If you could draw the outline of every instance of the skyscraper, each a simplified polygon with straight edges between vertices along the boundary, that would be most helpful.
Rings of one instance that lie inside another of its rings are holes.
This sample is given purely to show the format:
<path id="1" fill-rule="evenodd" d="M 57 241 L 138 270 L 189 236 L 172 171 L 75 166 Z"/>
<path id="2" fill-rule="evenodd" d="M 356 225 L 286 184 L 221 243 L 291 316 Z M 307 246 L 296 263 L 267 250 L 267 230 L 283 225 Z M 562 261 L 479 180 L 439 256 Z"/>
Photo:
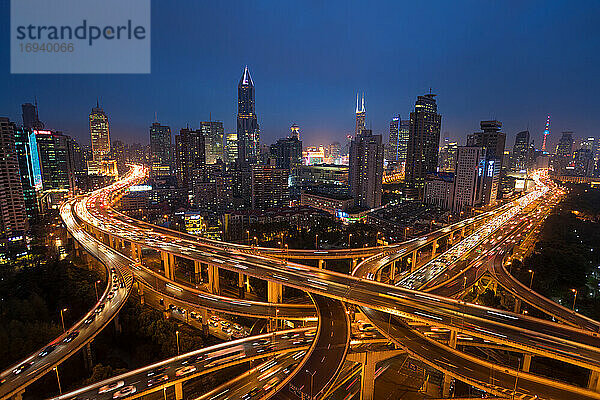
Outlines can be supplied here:
<path id="1" fill-rule="evenodd" d="M 513 148 L 512 159 L 512 170 L 517 172 L 526 170 L 527 168 L 530 150 L 529 143 L 530 138 L 530 134 L 528 130 L 519 132 L 516 136 L 515 141 Z"/>
<path id="2" fill-rule="evenodd" d="M 103 109 L 99 107 L 98 101 L 97 106 L 93 108 L 89 116 L 90 130 L 92 150 L 93 161 L 101 161 L 110 151 L 110 144 L 109 123 L 108 118 Z"/>
<path id="3" fill-rule="evenodd" d="M 456 142 L 450 142 L 448 138 L 444 138 L 444 145 L 440 149 L 438 163 L 440 173 L 441 172 L 455 172 L 457 159 L 458 143 Z"/>
<path id="4" fill-rule="evenodd" d="M 22 241 L 27 225 L 23 193 L 19 168 L 19 163 L 15 143 L 15 136 L 16 126 L 7 118 L 0 118 L 0 245 L 5 246 L 8 244 Z"/>
<path id="5" fill-rule="evenodd" d="M 486 160 L 486 151 L 484 148 L 475 146 L 461 146 L 458 147 L 453 200 L 452 211 L 460 211 L 469 210 L 483 201 L 484 182 L 484 172 Z"/>
<path id="6" fill-rule="evenodd" d="M 246 66 L 238 85 L 238 103 L 237 126 L 238 152 L 238 160 L 241 162 L 255 162 L 260 154 L 259 148 L 260 138 L 259 127 L 255 110 L 255 89 L 254 84 L 247 66 Z"/>
<path id="7" fill-rule="evenodd" d="M 428 174 L 436 172 L 438 163 L 439 142 L 441 126 L 441 115 L 437 113 L 437 106 L 434 94 L 429 93 L 422 96 L 418 96 L 414 110 L 410 115 L 409 138 L 408 137 L 406 164 L 405 169 L 405 178 L 407 191 L 406 196 L 409 198 L 422 198 L 425 182 L 425 178 Z"/>
<path id="8" fill-rule="evenodd" d="M 39 213 L 39 194 L 43 188 L 42 183 L 41 169 L 38 151 L 38 147 L 35 134 L 30 128 L 17 128 L 15 132 L 15 147 L 18 159 L 21 182 L 23 193 L 25 210 L 28 218 L 31 221 L 38 217 Z"/>
<path id="9" fill-rule="evenodd" d="M 371 130 L 362 130 L 360 134 L 355 137 L 350 144 L 349 167 L 349 182 L 351 193 L 355 200 L 355 205 L 364 208 L 375 208 L 381 205 L 382 188 L 383 170 L 384 148 L 381 135 L 373 135 Z"/>
<path id="10" fill-rule="evenodd" d="M 289 205 L 289 187 L 288 183 L 289 177 L 289 172 L 287 169 L 277 168 L 273 165 L 253 165 L 251 171 L 251 199 L 252 209 L 265 210 L 271 208 L 285 207 Z"/>
<path id="11" fill-rule="evenodd" d="M 562 135 L 556 148 L 556 155 L 560 157 L 568 157 L 572 155 L 573 151 L 573 142 L 574 144 L 573 136 L 573 132 L 569 131 L 564 131 L 566 132 L 562 132 Z"/>
<path id="12" fill-rule="evenodd" d="M 467 146 L 475 146 L 485 148 L 486 166 L 483 172 L 484 176 L 484 184 L 482 201 L 485 205 L 494 203 L 497 200 L 501 169 L 503 161 L 506 135 L 500 131 L 502 125 L 500 121 L 492 120 L 488 121 L 481 121 L 480 126 L 482 131 L 467 136 Z"/>
<path id="13" fill-rule="evenodd" d="M 205 145 L 205 162 L 208 164 L 215 164 L 219 159 L 223 162 L 225 157 L 223 147 L 223 141 L 224 133 L 223 122 L 219 121 L 204 121 L 200 123 L 200 129 L 204 137 Z"/>
<path id="14" fill-rule="evenodd" d="M 201 130 L 192 130 L 188 128 L 181 128 L 179 135 L 175 136 L 176 161 L 178 185 L 181 187 L 190 187 L 193 170 L 204 165 L 206 160 L 205 155 L 205 147 L 204 136 Z"/>
<path id="15" fill-rule="evenodd" d="M 355 136 L 358 136 L 366 127 L 366 113 L 364 97 L 364 92 L 362 95 L 362 99 L 359 104 L 359 95 L 357 92 L 356 107 L 355 112 L 356 116 L 355 127 Z"/>
<path id="16" fill-rule="evenodd" d="M 299 140 L 299 130 L 298 126 L 294 124 L 291 128 L 290 137 L 279 139 L 275 144 L 271 145 L 270 151 L 271 156 L 275 158 L 277 168 L 281 168 L 288 169 L 293 176 L 297 176 L 297 170 L 300 166 L 302 162 L 302 141 Z"/>
<path id="17" fill-rule="evenodd" d="M 291 128 L 290 138 L 294 138 L 300 140 L 300 129 L 298 125 L 294 123 L 291 127 L 290 130 Z"/>
<path id="18" fill-rule="evenodd" d="M 154 122 L 150 128 L 150 151 L 152 175 L 158 177 L 171 175 L 173 167 L 172 140 L 171 130 L 169 126 L 162 125 L 158 122 Z"/>
<path id="19" fill-rule="evenodd" d="M 545 129 L 543 135 L 542 152 L 543 152 L 547 153 L 548 139 L 550 132 L 550 117 L 548 114 L 547 119 L 545 126 Z"/>
<path id="20" fill-rule="evenodd" d="M 42 176 L 43 190 L 73 190 L 73 183 L 69 155 L 69 143 L 70 138 L 60 132 L 44 130 L 34 131 L 38 145 Z"/>
<path id="21" fill-rule="evenodd" d="M 237 133 L 233 132 L 234 133 L 227 133 L 225 136 L 225 155 L 227 163 L 233 163 L 237 160 L 238 154 L 238 146 Z"/>
<path id="22" fill-rule="evenodd" d="M 33 104 L 29 103 L 22 104 L 22 113 L 23 127 L 30 129 L 43 129 L 44 125 L 39 119 L 37 104 Z"/>

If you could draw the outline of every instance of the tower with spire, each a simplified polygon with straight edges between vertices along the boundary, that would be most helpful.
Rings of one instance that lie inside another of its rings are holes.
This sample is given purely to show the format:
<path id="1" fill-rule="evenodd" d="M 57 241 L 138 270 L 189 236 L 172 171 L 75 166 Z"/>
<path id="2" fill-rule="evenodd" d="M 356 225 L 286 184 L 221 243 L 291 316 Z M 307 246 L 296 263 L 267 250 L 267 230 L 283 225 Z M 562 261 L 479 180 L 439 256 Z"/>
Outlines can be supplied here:
<path id="1" fill-rule="evenodd" d="M 109 154 L 111 148 L 108 117 L 104 111 L 99 105 L 99 101 L 97 98 L 97 104 L 95 108 L 93 108 L 89 116 L 90 133 L 91 139 L 93 161 L 100 161 Z"/>
<path id="2" fill-rule="evenodd" d="M 547 140 L 550 133 L 550 117 L 548 114 L 547 119 L 545 126 L 545 129 L 543 135 L 542 152 L 547 153 Z"/>
<path id="3" fill-rule="evenodd" d="M 356 105 L 356 112 L 355 110 L 356 115 L 355 136 L 358 136 L 362 131 L 362 130 L 366 129 L 366 113 L 364 95 L 363 91 L 362 98 L 359 103 L 359 95 L 357 92 Z"/>
<path id="4" fill-rule="evenodd" d="M 255 162 L 259 155 L 260 132 L 255 109 L 255 88 L 248 67 L 246 66 L 238 85 L 238 102 L 237 125 L 238 155 L 239 162 Z"/>

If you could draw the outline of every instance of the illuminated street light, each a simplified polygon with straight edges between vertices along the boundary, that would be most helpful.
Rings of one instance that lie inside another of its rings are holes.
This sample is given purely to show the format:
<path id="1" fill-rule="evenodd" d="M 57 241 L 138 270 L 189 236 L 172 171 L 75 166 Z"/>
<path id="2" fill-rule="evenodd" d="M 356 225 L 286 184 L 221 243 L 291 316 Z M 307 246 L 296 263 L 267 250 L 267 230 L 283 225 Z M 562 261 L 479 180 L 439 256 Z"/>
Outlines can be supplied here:
<path id="1" fill-rule="evenodd" d="M 99 280 L 98 280 L 94 282 L 95 290 L 97 301 L 99 301 L 99 297 L 97 288 L 97 284 L 102 282 Z"/>
<path id="2" fill-rule="evenodd" d="M 529 288 L 531 289 L 532 287 L 533 279 L 535 271 L 534 271 L 530 269 L 530 270 L 527 271 L 531 274 L 531 276 Z"/>
<path id="3" fill-rule="evenodd" d="M 64 323 L 64 318 L 63 313 L 67 311 L 68 309 L 66 308 L 62 308 L 60 312 L 62 325 L 63 331 L 63 332 L 67 332 L 66 331 Z"/>
<path id="4" fill-rule="evenodd" d="M 575 305 L 578 292 L 577 289 L 571 289 L 571 291 L 572 291 L 574 295 L 573 302 L 573 310 L 575 310 Z"/>
<path id="5" fill-rule="evenodd" d="M 177 355 L 181 354 L 180 353 L 179 340 L 179 331 L 176 331 L 176 335 L 177 351 Z"/>

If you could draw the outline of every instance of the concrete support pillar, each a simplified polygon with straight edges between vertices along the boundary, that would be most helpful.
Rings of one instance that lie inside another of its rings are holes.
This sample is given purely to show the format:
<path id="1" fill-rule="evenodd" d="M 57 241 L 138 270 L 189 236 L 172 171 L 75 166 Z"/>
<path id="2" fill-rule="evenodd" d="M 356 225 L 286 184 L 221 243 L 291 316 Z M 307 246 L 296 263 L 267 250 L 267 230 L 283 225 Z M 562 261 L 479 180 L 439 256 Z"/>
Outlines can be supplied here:
<path id="1" fill-rule="evenodd" d="M 183 400 L 183 393 L 182 382 L 177 382 L 179 383 L 175 383 L 174 387 L 175 391 L 175 400 Z"/>
<path id="2" fill-rule="evenodd" d="M 144 305 L 145 301 L 143 289 L 143 284 L 142 286 L 139 282 L 137 283 L 138 289 L 138 293 L 140 297 L 140 304 Z"/>
<path id="3" fill-rule="evenodd" d="M 208 309 L 201 309 L 200 314 L 201 312 L 202 322 L 202 329 L 203 333 L 205 336 L 209 334 L 209 320 Z"/>
<path id="4" fill-rule="evenodd" d="M 449 342 L 449 347 L 456 349 L 457 341 L 457 332 L 456 330 L 452 330 L 450 331 Z"/>
<path id="5" fill-rule="evenodd" d="M 246 279 L 244 274 L 240 273 L 238 273 L 238 290 L 239 298 L 244 299 L 245 297 L 245 281 Z"/>
<path id="6" fill-rule="evenodd" d="M 210 293 L 216 294 L 220 294 L 219 275 L 219 270 L 217 266 L 212 265 L 208 265 L 208 269 L 209 289 Z"/>
<path id="7" fill-rule="evenodd" d="M 438 245 L 438 240 L 436 239 L 435 238 L 432 244 L 432 258 L 434 257 L 437 251 Z"/>
<path id="8" fill-rule="evenodd" d="M 325 260 L 323 259 L 319 259 L 318 262 L 318 268 L 323 269 L 325 268 Z"/>
<path id="9" fill-rule="evenodd" d="M 390 265 L 390 279 L 392 282 L 392 284 L 395 280 L 396 268 L 396 261 L 392 261 Z"/>
<path id="10" fill-rule="evenodd" d="M 417 259 L 418 254 L 417 250 L 415 250 L 412 252 L 411 261 L 411 271 L 412 273 L 415 269 L 416 271 Z"/>
<path id="11" fill-rule="evenodd" d="M 22 400 L 23 398 L 24 390 L 17 393 L 11 397 L 11 400 Z"/>
<path id="12" fill-rule="evenodd" d="M 361 374 L 361 387 L 360 400 L 373 400 L 374 398 L 375 376 L 376 364 L 375 360 L 371 360 L 368 352 L 365 357 L 365 361 L 362 365 Z"/>
<path id="13" fill-rule="evenodd" d="M 268 302 L 271 303 L 282 303 L 283 287 L 281 284 L 268 281 Z"/>
<path id="14" fill-rule="evenodd" d="M 529 372 L 531 364 L 532 356 L 531 354 L 525 354 L 524 356 L 522 370 L 524 372 Z"/>
<path id="15" fill-rule="evenodd" d="M 521 299 L 517 298 L 516 297 L 515 302 L 513 312 L 519 314 L 521 311 L 521 307 L 522 303 Z"/>
<path id="16" fill-rule="evenodd" d="M 93 367 L 93 363 L 91 347 L 91 342 L 88 342 L 84 347 L 82 350 L 84 360 L 84 364 L 86 369 L 86 371 L 91 372 Z"/>
<path id="17" fill-rule="evenodd" d="M 448 248 L 452 246 L 453 245 L 454 233 L 455 232 L 451 232 L 448 237 L 447 242 Z"/>
<path id="18" fill-rule="evenodd" d="M 195 281 L 197 284 L 201 282 L 202 281 L 201 270 L 201 264 L 199 261 L 195 260 L 194 263 L 194 269 Z"/>
<path id="19" fill-rule="evenodd" d="M 131 242 L 131 255 L 134 260 L 141 262 L 142 260 L 142 254 L 141 245 Z"/>
<path id="20" fill-rule="evenodd" d="M 589 376 L 587 388 L 595 392 L 600 392 L 600 371 L 595 370 L 591 370 Z"/>
<path id="21" fill-rule="evenodd" d="M 444 374 L 442 385 L 442 398 L 446 398 L 450 397 L 450 389 L 452 378 L 449 374 Z"/>
<path id="22" fill-rule="evenodd" d="M 174 259 L 174 255 L 170 253 L 165 252 L 161 252 L 161 258 L 165 276 L 167 279 L 174 280 L 174 270 L 175 266 Z"/>
<path id="23" fill-rule="evenodd" d="M 376 274 L 376 281 L 381 282 L 382 270 L 383 269 L 379 269 Z"/>

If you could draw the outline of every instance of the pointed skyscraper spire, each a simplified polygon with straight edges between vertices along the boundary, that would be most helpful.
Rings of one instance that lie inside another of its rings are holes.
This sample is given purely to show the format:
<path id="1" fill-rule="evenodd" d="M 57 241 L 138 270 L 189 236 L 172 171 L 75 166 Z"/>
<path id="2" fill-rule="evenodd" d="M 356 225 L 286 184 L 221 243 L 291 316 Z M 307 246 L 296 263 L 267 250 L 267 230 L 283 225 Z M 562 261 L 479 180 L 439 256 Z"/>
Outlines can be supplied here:
<path id="1" fill-rule="evenodd" d="M 362 97 L 361 112 L 366 112 L 365 107 L 364 93 L 363 91 Z"/>
<path id="2" fill-rule="evenodd" d="M 359 113 L 360 112 L 359 109 L 359 94 L 357 91 L 356 98 L 356 106 L 355 113 Z"/>
<path id="3" fill-rule="evenodd" d="M 249 70 L 247 65 L 246 64 L 242 78 L 240 81 L 240 84 L 242 85 L 249 86 L 247 85 L 254 86 Z"/>

